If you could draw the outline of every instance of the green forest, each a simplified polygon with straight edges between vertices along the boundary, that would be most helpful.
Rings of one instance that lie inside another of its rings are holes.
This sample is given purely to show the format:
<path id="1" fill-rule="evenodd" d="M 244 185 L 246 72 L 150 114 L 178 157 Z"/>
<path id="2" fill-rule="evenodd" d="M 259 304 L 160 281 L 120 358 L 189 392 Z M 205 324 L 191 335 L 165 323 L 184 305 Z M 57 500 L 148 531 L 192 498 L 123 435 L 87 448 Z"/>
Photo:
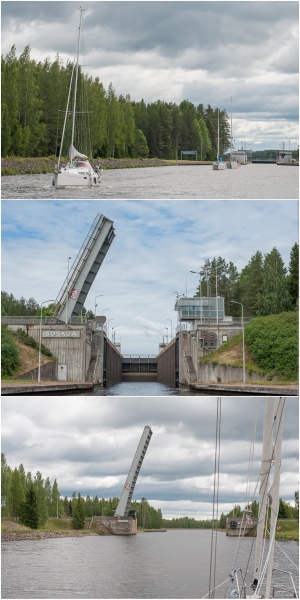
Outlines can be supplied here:
<path id="1" fill-rule="evenodd" d="M 180 151 L 197 151 L 199 160 L 215 160 L 217 153 L 217 132 L 218 108 L 205 107 L 200 103 L 196 106 L 187 100 L 182 101 L 179 105 L 159 100 L 146 104 L 143 99 L 139 101 L 132 101 L 129 94 L 117 96 L 111 82 L 107 91 L 98 77 L 93 78 L 80 72 L 78 82 L 78 114 L 84 112 L 80 118 L 81 126 L 76 126 L 77 136 L 74 146 L 92 158 L 156 158 L 173 160 L 180 157 Z M 47 58 L 42 62 L 37 62 L 31 59 L 28 45 L 18 58 L 14 45 L 8 54 L 2 57 L 2 157 L 14 156 L 21 157 L 39 157 L 58 156 L 69 87 L 73 65 L 70 61 L 65 66 L 57 54 L 54 63 Z M 220 154 L 223 155 L 230 148 L 230 131 L 228 117 L 226 111 L 220 109 Z M 62 154 L 66 155 L 70 140 L 70 112 L 67 123 L 66 141 Z"/>
<path id="2" fill-rule="evenodd" d="M 220 257 L 205 261 L 199 272 L 200 281 L 195 296 L 216 296 L 216 278 L 218 295 L 225 298 L 225 315 L 230 316 L 241 316 L 241 308 L 235 304 L 231 304 L 232 300 L 242 303 L 245 317 L 267 316 L 297 309 L 298 305 L 299 265 L 299 246 L 296 242 L 291 249 L 288 270 L 284 265 L 283 259 L 275 247 L 268 253 L 264 255 L 259 251 L 254 254 L 246 266 L 239 273 L 237 268 L 231 260 L 227 263 L 224 258 Z"/>
<path id="3" fill-rule="evenodd" d="M 84 528 L 85 519 L 94 516 L 112 516 L 117 507 L 119 498 L 104 499 L 97 496 L 92 497 L 88 495 L 84 498 L 74 491 L 71 498 L 60 496 L 57 479 L 52 484 L 48 476 L 45 480 L 39 470 L 33 477 L 32 472 L 26 472 L 22 463 L 18 468 L 11 469 L 7 462 L 5 455 L 1 453 L 1 492 L 2 506 L 1 510 L 2 518 L 7 518 L 15 520 L 34 529 L 44 526 L 48 518 L 55 517 L 70 517 L 75 530 Z M 162 528 L 162 515 L 160 509 L 154 509 L 144 497 L 140 502 L 131 501 L 131 509 L 137 511 L 137 522 L 139 527 L 154 528 Z"/>

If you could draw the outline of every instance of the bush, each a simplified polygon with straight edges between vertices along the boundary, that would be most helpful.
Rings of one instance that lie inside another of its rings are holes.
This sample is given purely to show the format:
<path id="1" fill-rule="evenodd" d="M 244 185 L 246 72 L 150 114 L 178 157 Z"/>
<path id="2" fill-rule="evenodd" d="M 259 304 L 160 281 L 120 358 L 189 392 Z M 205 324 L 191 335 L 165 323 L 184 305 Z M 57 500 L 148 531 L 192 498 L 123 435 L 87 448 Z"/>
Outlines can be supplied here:
<path id="1" fill-rule="evenodd" d="M 12 331 L 8 330 L 6 325 L 1 325 L 1 334 L 2 338 L 1 347 L 1 376 L 9 376 L 13 375 L 17 368 L 20 364 L 20 360 L 18 347 L 14 340 Z"/>
<path id="2" fill-rule="evenodd" d="M 252 320 L 245 328 L 245 340 L 257 365 L 267 374 L 271 376 L 275 375 L 281 378 L 296 381 L 298 374 L 298 313 L 294 312 L 285 312 L 278 315 L 271 315 L 264 317 L 258 317 Z"/>
<path id="3" fill-rule="evenodd" d="M 37 349 L 39 348 L 39 344 L 30 336 L 22 329 L 19 328 L 15 334 L 15 335 L 20 342 L 33 348 Z M 42 344 L 41 345 L 41 353 L 50 358 L 54 358 L 52 353 L 51 352 L 47 347 Z"/>

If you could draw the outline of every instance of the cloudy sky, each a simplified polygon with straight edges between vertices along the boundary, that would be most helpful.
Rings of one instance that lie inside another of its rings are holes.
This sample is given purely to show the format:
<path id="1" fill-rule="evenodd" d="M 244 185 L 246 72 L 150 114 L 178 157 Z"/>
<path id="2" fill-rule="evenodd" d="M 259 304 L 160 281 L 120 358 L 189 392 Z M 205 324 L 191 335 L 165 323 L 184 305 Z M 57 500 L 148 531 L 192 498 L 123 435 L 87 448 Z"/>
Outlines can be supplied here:
<path id="1" fill-rule="evenodd" d="M 121 341 L 122 353 L 157 354 L 159 341 L 168 333 L 170 339 L 171 319 L 173 336 L 177 321 L 177 314 L 174 310 L 175 292 L 194 296 L 199 276 L 191 274 L 190 270 L 199 271 L 205 260 L 220 256 L 234 263 L 240 271 L 257 251 L 268 254 L 275 245 L 288 267 L 291 247 L 298 239 L 298 201 L 75 201 L 2 201 L 2 289 L 16 297 L 35 298 L 38 303 L 56 298 L 66 277 L 69 255 L 74 260 L 97 213 L 101 213 L 113 221 L 116 235 L 87 297 L 86 308 L 94 311 L 95 295 L 104 294 L 97 299 L 97 315 L 104 314 L 110 321 L 109 328 L 115 327 L 116 341 Z"/>
<path id="2" fill-rule="evenodd" d="M 119 496 L 123 486 L 144 427 L 150 424 L 153 434 L 134 493 L 135 500 L 145 496 L 155 508 L 161 508 L 165 517 L 189 515 L 199 519 L 212 517 L 212 500 L 216 412 L 217 398 L 207 397 L 138 398 L 126 398 L 126 409 L 122 398 L 97 398 L 77 397 L 51 398 L 51 402 L 43 398 L 2 398 L 2 450 L 6 455 L 8 464 L 13 468 L 22 463 L 26 471 L 41 471 L 44 477 L 57 478 L 61 495 L 71 495 L 73 491 L 106 497 Z M 264 398 L 222 398 L 220 481 L 219 503 L 221 511 L 231 510 L 233 503 L 244 503 L 253 415 L 258 404 L 258 421 L 253 471 L 253 490 L 255 486 L 260 467 Z M 294 492 L 298 487 L 298 398 L 289 397 L 286 401 L 282 456 L 281 497 L 293 503 Z"/>
<path id="3" fill-rule="evenodd" d="M 84 3 L 84 21 L 85 57 L 86 70 L 90 75 L 99 77 L 106 89 L 111 81 L 117 94 L 130 94 L 132 100 L 152 102 L 158 99 L 179 103 L 184 99 L 230 111 L 230 97 L 233 96 L 234 124 L 234 138 L 255 149 L 278 148 L 280 143 L 290 141 L 292 149 L 298 146 L 298 2 L 280 1 L 275 3 L 267 1 L 252 2 L 187 2 L 161 1 L 141 2 L 89 1 Z M 31 48 L 31 57 L 41 62 L 48 56 L 53 60 L 58 52 L 62 61 L 73 60 L 79 17 L 79 2 L 2 1 L 2 51 L 5 55 L 15 43 L 19 56 L 28 43 Z"/>

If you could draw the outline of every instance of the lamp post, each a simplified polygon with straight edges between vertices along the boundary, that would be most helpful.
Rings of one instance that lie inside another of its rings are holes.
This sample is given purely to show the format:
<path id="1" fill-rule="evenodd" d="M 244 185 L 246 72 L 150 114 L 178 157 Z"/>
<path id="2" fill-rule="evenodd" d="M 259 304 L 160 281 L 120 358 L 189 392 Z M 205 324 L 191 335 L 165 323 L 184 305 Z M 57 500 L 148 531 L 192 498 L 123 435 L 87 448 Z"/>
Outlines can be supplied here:
<path id="1" fill-rule="evenodd" d="M 244 384 L 246 380 L 245 371 L 245 354 L 244 335 L 244 327 L 243 308 L 243 304 L 239 302 L 234 301 L 230 301 L 230 303 L 235 303 L 241 305 L 242 309 L 242 342 L 243 360 L 243 380 Z"/>
<path id="2" fill-rule="evenodd" d="M 171 319 L 167 319 L 171 324 L 171 341 L 173 339 L 172 336 L 172 320 Z"/>
<path id="3" fill-rule="evenodd" d="M 109 319 L 107 322 L 107 337 L 109 340 L 109 322 L 115 319 Z"/>
<path id="4" fill-rule="evenodd" d="M 216 264 L 216 313 L 217 321 L 217 325 L 219 324 L 218 317 L 218 304 L 217 287 L 217 261 Z"/>
<path id="5" fill-rule="evenodd" d="M 42 331 L 42 305 L 50 302 L 54 302 L 56 300 L 48 300 L 41 303 L 40 325 L 39 336 L 39 346 L 38 365 L 38 383 L 40 383 L 40 375 L 41 357 L 41 349 Z"/>
<path id="6" fill-rule="evenodd" d="M 108 310 L 110 309 L 105 309 L 102 311 L 102 315 L 103 317 L 103 313 Z"/>
<path id="7" fill-rule="evenodd" d="M 100 295 L 95 296 L 95 318 L 96 316 L 96 306 L 97 308 L 96 300 L 98 297 L 103 296 L 102 294 Z"/>
<path id="8" fill-rule="evenodd" d="M 118 326 L 113 326 L 112 329 L 112 340 L 115 345 L 115 328 Z"/>
<path id="9" fill-rule="evenodd" d="M 201 302 L 202 293 L 201 286 L 201 272 L 189 271 L 194 274 L 199 274 L 199 303 L 200 321 L 202 325 L 202 319 Z"/>
<path id="10" fill-rule="evenodd" d="M 167 331 L 167 345 L 168 343 L 168 327 L 165 327 Z"/>
<path id="11" fill-rule="evenodd" d="M 72 257 L 68 257 L 68 262 L 67 279 L 67 289 L 66 306 L 66 325 L 68 322 L 68 314 L 67 316 L 68 304 L 67 306 L 68 299 L 69 277 L 69 262 L 71 258 Z"/>

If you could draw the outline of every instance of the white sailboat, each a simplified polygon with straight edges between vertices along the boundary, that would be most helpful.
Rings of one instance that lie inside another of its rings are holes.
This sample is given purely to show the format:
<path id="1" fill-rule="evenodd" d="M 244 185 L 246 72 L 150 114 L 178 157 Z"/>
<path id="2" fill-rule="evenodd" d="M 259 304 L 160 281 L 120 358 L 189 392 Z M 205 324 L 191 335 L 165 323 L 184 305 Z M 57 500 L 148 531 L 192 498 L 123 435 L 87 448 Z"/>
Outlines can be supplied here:
<path id="1" fill-rule="evenodd" d="M 53 183 L 57 189 L 68 187 L 100 187 L 101 170 L 98 165 L 95 170 L 89 162 L 88 157 L 77 150 L 74 145 L 75 123 L 77 94 L 78 74 L 80 40 L 82 28 L 82 14 L 84 10 L 80 5 L 80 20 L 78 33 L 76 62 L 73 66 L 65 115 L 61 142 L 58 162 L 55 168 Z M 66 129 L 67 120 L 70 113 L 69 107 L 74 75 L 75 70 L 75 80 L 73 97 L 72 120 L 72 125 L 71 142 L 68 153 L 69 161 L 65 166 L 61 162 L 61 157 Z"/>
<path id="2" fill-rule="evenodd" d="M 239 162 L 235 160 L 235 158 L 233 154 L 233 145 L 232 126 L 232 96 L 231 98 L 231 137 L 230 156 L 230 160 L 228 164 L 227 163 L 227 168 L 231 169 L 235 169 L 240 167 L 241 166 Z"/>
<path id="3" fill-rule="evenodd" d="M 223 161 L 221 157 L 219 155 L 219 109 L 218 111 L 218 129 L 217 148 L 217 160 L 214 162 L 213 163 L 212 168 L 213 166 L 213 170 L 224 170 L 226 169 L 226 165 Z"/>

